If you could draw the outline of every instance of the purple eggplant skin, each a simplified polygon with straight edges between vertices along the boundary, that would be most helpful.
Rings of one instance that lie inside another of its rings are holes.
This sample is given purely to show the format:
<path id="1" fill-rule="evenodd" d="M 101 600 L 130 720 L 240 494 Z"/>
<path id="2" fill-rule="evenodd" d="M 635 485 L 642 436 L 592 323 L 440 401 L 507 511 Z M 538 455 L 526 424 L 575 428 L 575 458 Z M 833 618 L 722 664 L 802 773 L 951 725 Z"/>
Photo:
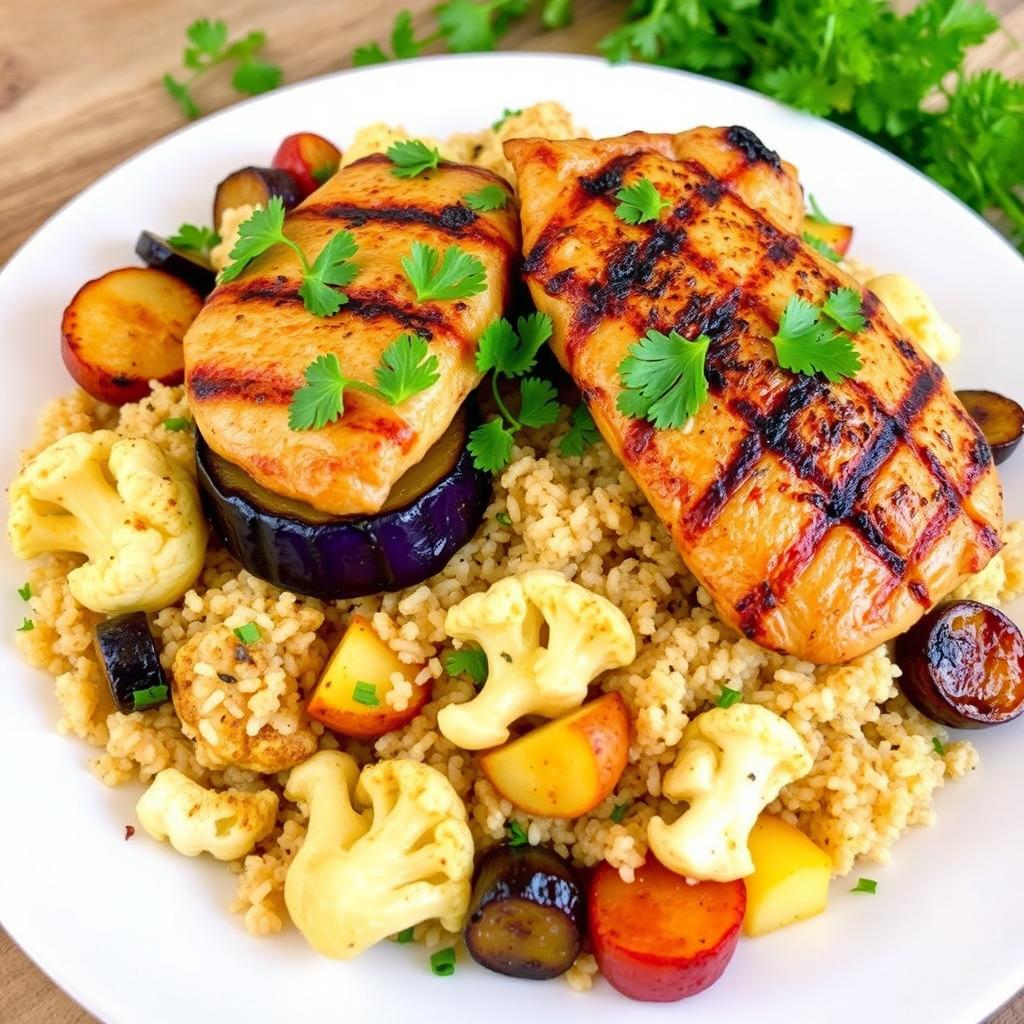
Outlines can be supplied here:
<path id="1" fill-rule="evenodd" d="M 102 671 L 107 681 L 113 700 L 120 711 L 127 714 L 158 705 L 169 699 L 169 692 L 161 664 L 156 642 L 151 632 L 146 614 L 140 611 L 119 615 L 102 621 L 95 626 L 94 640 Z"/>
<path id="2" fill-rule="evenodd" d="M 425 489 L 400 506 L 373 515 L 332 518 L 310 508 L 308 517 L 272 511 L 253 496 L 253 489 L 224 479 L 249 479 L 235 466 L 225 473 L 225 460 L 213 453 L 201 435 L 196 438 L 198 481 L 208 517 L 234 557 L 250 572 L 274 585 L 296 593 L 326 600 L 343 599 L 402 589 L 418 584 L 440 571 L 477 530 L 492 496 L 492 477 L 476 468 L 467 446 L 468 432 L 478 416 L 460 413 L 461 445 L 455 458 Z"/>
<path id="3" fill-rule="evenodd" d="M 586 929 L 586 902 L 574 869 L 550 848 L 543 846 L 511 846 L 503 844 L 490 848 L 478 866 L 463 937 L 469 952 L 479 964 L 497 973 L 528 980 L 547 980 L 563 974 L 572 966 L 581 949 Z"/>
<path id="4" fill-rule="evenodd" d="M 272 196 L 279 196 L 286 210 L 292 209 L 302 200 L 301 191 L 294 177 L 286 170 L 249 166 L 240 169 L 229 175 L 219 183 L 215 192 L 213 211 L 213 223 L 216 230 L 220 230 L 224 212 L 228 209 L 246 205 L 265 207 Z"/>
<path id="5" fill-rule="evenodd" d="M 192 253 L 175 248 L 164 238 L 152 232 L 143 230 L 140 234 L 135 247 L 135 252 L 148 266 L 165 271 L 183 281 L 203 296 L 207 296 L 216 285 L 216 275 L 211 265 Z"/>

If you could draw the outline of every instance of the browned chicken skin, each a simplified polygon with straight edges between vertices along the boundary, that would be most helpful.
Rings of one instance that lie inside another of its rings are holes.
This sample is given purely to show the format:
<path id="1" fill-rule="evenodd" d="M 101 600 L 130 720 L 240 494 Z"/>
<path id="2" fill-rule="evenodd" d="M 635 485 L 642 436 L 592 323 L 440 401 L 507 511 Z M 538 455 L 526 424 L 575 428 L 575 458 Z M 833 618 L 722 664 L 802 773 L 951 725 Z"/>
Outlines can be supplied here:
<path id="1" fill-rule="evenodd" d="M 349 300 L 334 317 L 318 319 L 305 309 L 298 292 L 301 281 L 299 261 L 292 250 L 280 244 L 253 262 L 237 280 L 217 287 L 184 339 L 187 394 L 198 427 L 210 446 L 271 490 L 337 515 L 379 511 L 395 481 L 438 439 L 481 376 L 475 366 L 476 340 L 487 324 L 504 313 L 519 252 L 518 220 L 512 200 L 503 210 L 474 214 L 463 198 L 489 184 L 509 185 L 496 175 L 478 168 L 446 164 L 410 180 L 396 177 L 386 156 L 369 156 L 341 170 L 288 216 L 284 232 L 301 246 L 310 264 L 333 233 L 350 229 L 358 243 L 356 280 L 344 290 Z M 288 406 L 309 364 L 321 354 L 335 352 L 345 375 L 371 383 L 382 351 L 403 332 L 426 338 L 439 363 L 440 381 L 396 408 L 375 397 L 354 391 L 345 392 L 345 416 L 320 430 L 296 432 L 288 428 Z M 487 268 L 487 291 L 462 300 L 419 303 L 400 266 L 415 240 L 442 251 L 452 244 L 477 256 Z"/>
<path id="2" fill-rule="evenodd" d="M 939 368 L 903 332 L 874 295 L 864 291 L 863 310 L 869 324 L 854 339 L 863 365 L 856 377 L 836 384 L 780 369 L 770 342 L 787 299 L 795 293 L 819 305 L 837 287 L 860 287 L 847 274 L 799 240 L 803 206 L 795 172 L 745 128 L 700 129 L 674 136 L 641 134 L 596 141 L 513 140 L 504 146 L 518 176 L 527 279 L 537 307 L 554 317 L 553 350 L 579 386 L 606 441 L 618 454 L 668 528 L 690 569 L 710 592 L 723 619 L 761 645 L 820 663 L 845 662 L 905 630 L 970 573 L 980 570 L 1000 546 L 1003 499 L 988 447 Z M 619 365 L 632 344 L 650 329 L 712 338 L 707 361 L 710 397 L 686 428 L 661 431 L 618 412 Z M 660 221 L 631 226 L 614 216 L 616 190 L 646 176 L 672 204 Z"/>

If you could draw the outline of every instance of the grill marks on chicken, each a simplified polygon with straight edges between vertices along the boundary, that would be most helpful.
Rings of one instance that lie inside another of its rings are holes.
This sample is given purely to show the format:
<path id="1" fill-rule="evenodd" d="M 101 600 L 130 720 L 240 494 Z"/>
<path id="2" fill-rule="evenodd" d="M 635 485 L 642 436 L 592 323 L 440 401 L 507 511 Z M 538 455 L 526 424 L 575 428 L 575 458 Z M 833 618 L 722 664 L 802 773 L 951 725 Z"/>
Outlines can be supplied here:
<path id="1" fill-rule="evenodd" d="M 1001 493 L 984 440 L 953 394 L 941 370 L 907 339 L 875 297 L 866 292 L 862 311 L 870 322 L 856 340 L 864 367 L 857 377 L 837 384 L 780 370 L 770 343 L 786 300 L 795 293 L 819 305 L 834 288 L 857 286 L 846 274 L 793 237 L 802 222 L 802 202 L 793 171 L 745 129 L 730 128 L 662 136 L 633 135 L 597 142 L 515 141 L 506 147 L 519 175 L 528 281 L 538 306 L 555 318 L 555 351 L 581 387 L 602 432 L 665 520 L 689 566 L 711 592 L 724 618 L 761 644 L 819 661 L 844 661 L 900 632 L 999 549 Z M 626 418 L 617 410 L 618 366 L 631 344 L 650 329 L 712 338 L 707 364 L 710 397 L 687 431 L 655 431 L 649 423 Z M 614 192 L 643 175 L 673 204 L 659 222 L 628 226 L 614 217 Z"/>

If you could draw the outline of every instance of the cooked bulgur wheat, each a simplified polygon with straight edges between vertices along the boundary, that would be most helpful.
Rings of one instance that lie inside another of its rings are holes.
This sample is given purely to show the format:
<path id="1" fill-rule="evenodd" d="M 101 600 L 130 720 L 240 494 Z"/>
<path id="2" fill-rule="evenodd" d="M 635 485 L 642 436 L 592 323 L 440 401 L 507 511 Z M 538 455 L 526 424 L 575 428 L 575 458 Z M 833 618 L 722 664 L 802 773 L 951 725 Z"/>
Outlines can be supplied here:
<path id="1" fill-rule="evenodd" d="M 968 742 L 947 743 L 939 754 L 932 739 L 946 740 L 945 730 L 922 717 L 902 699 L 895 684 L 899 670 L 884 646 L 842 667 L 821 667 L 764 651 L 722 624 L 623 466 L 602 442 L 577 457 L 560 456 L 556 442 L 567 430 L 566 410 L 557 426 L 523 433 L 476 536 L 440 574 L 421 586 L 394 594 L 330 604 L 285 593 L 249 574 L 218 546 L 211 546 L 201 578 L 180 603 L 152 617 L 166 668 L 186 642 L 204 654 L 192 673 L 199 680 L 196 743 L 186 735 L 172 704 L 127 715 L 114 710 L 94 652 L 91 630 L 100 617 L 76 604 L 65 579 L 76 557 L 46 556 L 30 567 L 32 631 L 17 634 L 18 645 L 31 662 L 55 677 L 61 729 L 101 748 L 90 767 L 108 785 L 147 780 L 170 765 L 207 786 L 282 789 L 285 776 L 262 776 L 222 762 L 208 728 L 225 705 L 248 738 L 267 723 L 282 736 L 306 729 L 320 747 L 338 747 L 338 739 L 304 714 L 303 704 L 350 614 L 358 610 L 407 664 L 423 666 L 416 681 L 433 680 L 433 699 L 409 725 L 372 743 L 345 743 L 357 760 L 410 757 L 439 768 L 467 802 L 471 827 L 479 848 L 502 839 L 509 821 L 518 820 L 532 843 L 546 842 L 582 866 L 606 860 L 628 881 L 646 854 L 646 824 L 655 813 L 673 821 L 680 810 L 661 796 L 660 783 L 690 717 L 712 704 L 725 684 L 783 716 L 803 737 L 816 761 L 811 774 L 786 788 L 769 809 L 795 823 L 831 855 L 837 875 L 849 872 L 858 857 L 884 863 L 894 842 L 911 825 L 932 822 L 934 791 L 974 769 L 978 755 Z M 609 599 L 625 612 L 640 643 L 635 663 L 600 679 L 601 689 L 621 692 L 635 720 L 629 765 L 612 797 L 577 821 L 538 819 L 516 812 L 478 771 L 474 756 L 455 748 L 436 729 L 438 709 L 474 695 L 471 682 L 445 674 L 441 655 L 452 647 L 442 628 L 447 608 L 509 574 L 539 567 L 554 569 Z M 155 386 L 149 399 L 115 410 L 78 392 L 48 405 L 29 455 L 69 432 L 107 428 L 126 436 L 149 438 L 191 470 L 192 432 L 166 430 L 164 420 L 189 415 L 182 389 Z M 234 906 L 254 935 L 277 932 L 288 918 L 282 901 L 285 874 L 306 833 L 304 813 L 282 797 L 276 830 L 234 868 L 240 877 Z M 499 145 L 511 135 L 544 134 L 556 139 L 580 133 L 558 104 L 543 104 L 507 119 L 499 129 L 455 137 L 440 146 L 443 154 L 510 174 Z M 1004 551 L 957 592 L 996 604 L 1024 592 L 1024 521 L 1008 525 Z M 239 687 L 220 685 L 214 663 L 230 629 L 253 621 L 259 628 L 258 656 Z M 359 132 L 345 159 L 385 149 L 405 132 L 379 124 Z M 585 952 L 565 977 L 574 990 L 588 989 L 597 973 L 595 959 Z M 418 926 L 415 937 L 432 947 L 453 939 L 434 922 Z M 402 709 L 413 690 L 398 676 L 389 702 Z M 618 824 L 609 816 L 620 805 L 628 807 Z"/>

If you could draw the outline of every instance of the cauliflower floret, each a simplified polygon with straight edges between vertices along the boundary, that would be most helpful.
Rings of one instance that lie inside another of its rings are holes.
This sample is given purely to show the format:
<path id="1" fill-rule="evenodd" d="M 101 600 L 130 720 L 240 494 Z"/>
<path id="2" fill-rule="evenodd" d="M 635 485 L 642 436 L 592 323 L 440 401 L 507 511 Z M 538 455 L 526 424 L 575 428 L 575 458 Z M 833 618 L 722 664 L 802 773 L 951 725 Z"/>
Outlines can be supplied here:
<path id="1" fill-rule="evenodd" d="M 313 948 L 328 957 L 351 959 L 384 938 L 436 917 L 450 932 L 460 929 L 468 908 L 474 849 L 464 805 L 445 776 L 430 766 L 409 760 L 385 761 L 365 768 L 356 783 L 358 768 L 350 755 L 325 749 L 292 770 L 285 791 L 286 798 L 307 804 L 310 819 L 306 837 L 286 876 L 285 901 L 293 921 Z M 359 814 L 352 805 L 353 790 L 356 801 L 371 808 Z"/>
<path id="2" fill-rule="evenodd" d="M 221 241 L 210 250 L 210 261 L 214 270 L 218 272 L 224 269 L 230 261 L 230 254 L 237 243 L 239 238 L 241 225 L 251 217 L 254 212 L 263 209 L 262 204 L 253 204 L 243 203 L 236 207 L 228 207 L 224 211 L 217 229 Z"/>
<path id="3" fill-rule="evenodd" d="M 285 770 L 308 758 L 317 749 L 317 739 L 296 688 L 282 668 L 272 669 L 259 644 L 242 644 L 228 627 L 220 624 L 195 635 L 177 651 L 172 668 L 172 698 L 185 735 L 194 740 L 200 764 L 217 769 L 233 765 L 265 774 Z M 236 706 L 240 714 L 231 713 Z"/>
<path id="4" fill-rule="evenodd" d="M 650 848 L 660 862 L 674 872 L 696 880 L 729 881 L 752 874 L 754 867 L 747 845 L 749 834 L 763 808 L 776 798 L 782 787 L 808 774 L 814 762 L 797 733 L 781 716 L 754 704 L 738 704 L 728 708 L 714 708 L 694 718 L 685 729 L 676 761 L 663 779 L 662 792 L 673 801 L 689 801 L 689 807 L 671 826 L 660 817 L 652 818 L 647 829 Z"/>
<path id="5" fill-rule="evenodd" d="M 158 841 L 168 840 L 175 849 L 187 856 L 195 856 L 208 851 L 218 860 L 231 861 L 246 855 L 274 829 L 278 806 L 278 795 L 269 789 L 253 793 L 230 789 L 220 792 L 206 789 L 173 767 L 160 771 L 136 806 L 136 813 L 143 828 Z"/>
<path id="6" fill-rule="evenodd" d="M 68 551 L 84 554 L 88 561 L 68 574 L 68 585 L 76 601 L 93 611 L 110 614 L 158 610 L 177 601 L 198 577 L 204 561 L 208 533 L 196 488 L 186 471 L 152 442 L 142 439 L 122 439 L 109 430 L 69 434 L 37 454 L 18 475 L 10 488 L 9 536 L 13 552 L 25 560 L 50 551 Z"/>
<path id="7" fill-rule="evenodd" d="M 488 678 L 481 692 L 468 703 L 447 706 L 438 713 L 438 726 L 445 737 L 466 750 L 482 749 L 504 743 L 509 737 L 509 725 L 521 716 L 533 714 L 554 718 L 582 705 L 590 683 L 600 672 L 630 664 L 636 656 L 635 639 L 626 616 L 610 602 L 555 572 L 536 570 L 505 578 L 484 592 L 471 595 L 447 611 L 445 629 L 450 636 L 479 643 L 488 657 Z M 549 631 L 546 646 L 541 645 L 544 624 Z"/>
<path id="8" fill-rule="evenodd" d="M 941 317 L 928 295 L 914 282 L 904 275 L 894 273 L 874 277 L 866 282 L 866 288 L 873 292 L 882 302 L 896 321 L 904 327 L 914 341 L 936 362 L 945 363 L 956 357 L 961 347 L 961 340 L 957 331 Z"/>

